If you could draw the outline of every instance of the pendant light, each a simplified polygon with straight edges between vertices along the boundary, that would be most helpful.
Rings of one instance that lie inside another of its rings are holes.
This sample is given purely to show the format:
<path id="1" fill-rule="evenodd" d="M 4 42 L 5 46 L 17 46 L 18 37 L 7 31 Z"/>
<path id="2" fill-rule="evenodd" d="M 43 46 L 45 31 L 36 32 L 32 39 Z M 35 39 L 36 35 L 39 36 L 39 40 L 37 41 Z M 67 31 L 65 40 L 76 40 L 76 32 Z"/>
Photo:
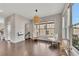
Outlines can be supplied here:
<path id="1" fill-rule="evenodd" d="M 36 15 L 35 15 L 33 20 L 34 24 L 40 24 L 40 18 L 37 14 L 38 10 L 36 8 L 35 13 L 36 11 Z"/>

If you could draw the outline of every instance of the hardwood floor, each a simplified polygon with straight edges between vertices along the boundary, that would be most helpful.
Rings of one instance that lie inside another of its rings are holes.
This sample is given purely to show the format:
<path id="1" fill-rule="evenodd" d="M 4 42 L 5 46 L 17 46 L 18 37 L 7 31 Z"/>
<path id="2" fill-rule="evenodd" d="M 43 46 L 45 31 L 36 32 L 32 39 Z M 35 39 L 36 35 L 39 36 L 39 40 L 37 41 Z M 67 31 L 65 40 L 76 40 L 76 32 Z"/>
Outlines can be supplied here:
<path id="1" fill-rule="evenodd" d="M 50 49 L 49 46 L 51 44 L 47 43 L 38 41 L 39 42 L 36 42 L 27 40 L 19 43 L 17 43 L 13 44 L 15 43 L 11 43 L 8 41 L 9 42 L 4 41 L 0 41 L 0 56 L 59 56 L 60 54 L 59 55 L 59 50 L 57 49 Z"/>

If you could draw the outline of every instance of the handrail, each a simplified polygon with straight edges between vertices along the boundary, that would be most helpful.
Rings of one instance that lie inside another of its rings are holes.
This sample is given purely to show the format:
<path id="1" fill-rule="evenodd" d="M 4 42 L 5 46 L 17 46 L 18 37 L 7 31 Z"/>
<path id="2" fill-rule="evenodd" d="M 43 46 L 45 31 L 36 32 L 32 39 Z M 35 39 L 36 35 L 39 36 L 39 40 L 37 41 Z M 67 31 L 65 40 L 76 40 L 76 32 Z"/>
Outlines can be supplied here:
<path id="1" fill-rule="evenodd" d="M 30 35 L 30 32 L 27 32 L 25 35 L 25 36 Z"/>

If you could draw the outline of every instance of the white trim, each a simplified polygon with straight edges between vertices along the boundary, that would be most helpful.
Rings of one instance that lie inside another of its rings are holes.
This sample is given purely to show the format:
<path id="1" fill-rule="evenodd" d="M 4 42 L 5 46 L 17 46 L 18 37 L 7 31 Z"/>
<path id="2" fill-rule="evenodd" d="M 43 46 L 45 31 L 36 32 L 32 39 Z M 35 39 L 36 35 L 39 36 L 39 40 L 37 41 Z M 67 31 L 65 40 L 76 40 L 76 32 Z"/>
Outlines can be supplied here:
<path id="1" fill-rule="evenodd" d="M 71 55 L 74 56 L 79 56 L 79 52 L 76 48 L 72 46 Z"/>
<path id="2" fill-rule="evenodd" d="M 21 40 L 10 40 L 11 43 L 16 43 L 24 41 L 25 39 Z"/>
<path id="3" fill-rule="evenodd" d="M 63 10 L 62 17 L 64 15 L 70 5 L 70 3 L 67 3 L 65 6 L 65 8 Z"/>

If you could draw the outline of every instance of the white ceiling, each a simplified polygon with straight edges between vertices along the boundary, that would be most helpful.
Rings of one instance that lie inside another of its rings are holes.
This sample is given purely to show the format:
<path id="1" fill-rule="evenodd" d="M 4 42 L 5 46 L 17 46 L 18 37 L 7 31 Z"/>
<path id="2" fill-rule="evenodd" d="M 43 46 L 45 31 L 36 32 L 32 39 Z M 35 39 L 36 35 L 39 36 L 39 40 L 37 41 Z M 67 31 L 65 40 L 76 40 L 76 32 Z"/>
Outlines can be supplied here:
<path id="1" fill-rule="evenodd" d="M 10 15 L 14 13 L 19 14 L 26 17 L 30 19 L 32 19 L 32 18 L 35 14 L 35 9 L 38 9 L 38 14 L 41 18 L 42 17 L 55 14 L 61 13 L 65 5 L 64 3 L 3 3 L 5 4 L 1 3 L 3 4 L 0 3 L 0 10 L 4 11 L 2 12 L 0 12 L 0 16 L 8 17 L 6 16 Z"/>

